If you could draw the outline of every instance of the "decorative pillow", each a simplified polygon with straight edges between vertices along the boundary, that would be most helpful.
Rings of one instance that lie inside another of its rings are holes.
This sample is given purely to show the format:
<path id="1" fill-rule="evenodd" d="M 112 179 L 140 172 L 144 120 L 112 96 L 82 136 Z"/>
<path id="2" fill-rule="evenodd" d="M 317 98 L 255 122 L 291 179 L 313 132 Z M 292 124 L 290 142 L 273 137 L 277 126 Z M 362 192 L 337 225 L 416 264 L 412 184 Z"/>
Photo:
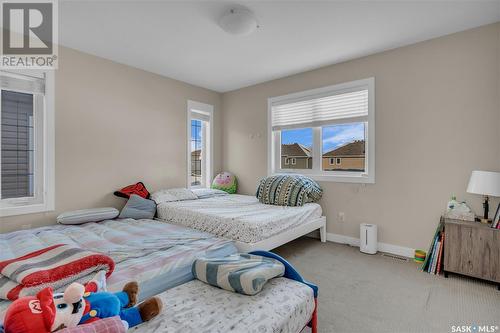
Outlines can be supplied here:
<path id="1" fill-rule="evenodd" d="M 145 219 L 150 219 L 154 218 L 156 211 L 156 203 L 152 200 L 146 199 L 139 196 L 135 194 L 132 194 L 120 214 L 119 218 Z"/>
<path id="2" fill-rule="evenodd" d="M 127 329 L 119 316 L 112 317 L 105 318 L 86 324 L 79 325 L 75 327 L 69 328 L 65 328 L 56 332 L 61 333 L 122 333 L 126 333 Z"/>
<path id="3" fill-rule="evenodd" d="M 261 291 L 266 282 L 274 277 L 283 276 L 285 269 L 284 264 L 275 259 L 249 254 L 236 254 L 220 258 L 203 258 L 195 260 L 192 267 L 192 272 L 195 278 L 208 284 L 227 290 L 247 295 L 254 295 Z"/>
<path id="4" fill-rule="evenodd" d="M 191 190 L 184 188 L 173 188 L 171 189 L 165 189 L 154 192 L 151 196 L 151 199 L 155 201 L 157 205 L 158 204 L 165 202 L 181 201 L 186 200 L 194 200 L 199 198 Z"/>
<path id="5" fill-rule="evenodd" d="M 97 222 L 110 219 L 114 219 L 119 215 L 119 211 L 115 208 L 109 207 L 104 208 L 98 208 L 79 210 L 61 213 L 57 218 L 57 222 L 61 224 L 70 225 L 76 225 L 91 222 Z"/>
<path id="6" fill-rule="evenodd" d="M 214 179 L 211 186 L 212 189 L 216 189 L 224 191 L 230 194 L 233 194 L 237 192 L 237 180 L 235 176 L 231 173 L 229 172 L 222 172 L 217 175 Z"/>
<path id="7" fill-rule="evenodd" d="M 323 191 L 319 184 L 313 180 L 302 175 L 283 174 L 281 175 L 275 175 L 262 179 L 259 184 L 256 195 L 261 203 L 282 206 L 301 206 L 309 202 L 315 202 L 321 199 Z"/>
<path id="8" fill-rule="evenodd" d="M 135 194 L 147 199 L 150 197 L 150 193 L 142 182 L 138 182 L 138 183 L 131 185 L 125 187 L 121 189 L 114 192 L 114 195 L 119 196 L 117 197 L 129 198 L 131 194 Z"/>

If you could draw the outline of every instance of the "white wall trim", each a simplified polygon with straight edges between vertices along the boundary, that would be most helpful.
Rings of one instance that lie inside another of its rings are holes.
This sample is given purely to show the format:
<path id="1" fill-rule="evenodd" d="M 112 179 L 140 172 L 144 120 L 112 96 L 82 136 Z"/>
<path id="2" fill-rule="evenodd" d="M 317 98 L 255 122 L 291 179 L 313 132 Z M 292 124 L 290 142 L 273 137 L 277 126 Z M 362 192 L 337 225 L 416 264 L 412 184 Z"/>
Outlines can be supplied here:
<path id="1" fill-rule="evenodd" d="M 410 258 L 414 258 L 414 249 L 406 247 L 385 243 L 378 242 L 378 251 L 406 257 Z M 352 246 L 359 247 L 360 243 L 360 239 L 348 236 L 332 233 L 327 233 L 327 241 L 343 244 L 347 244 Z"/>

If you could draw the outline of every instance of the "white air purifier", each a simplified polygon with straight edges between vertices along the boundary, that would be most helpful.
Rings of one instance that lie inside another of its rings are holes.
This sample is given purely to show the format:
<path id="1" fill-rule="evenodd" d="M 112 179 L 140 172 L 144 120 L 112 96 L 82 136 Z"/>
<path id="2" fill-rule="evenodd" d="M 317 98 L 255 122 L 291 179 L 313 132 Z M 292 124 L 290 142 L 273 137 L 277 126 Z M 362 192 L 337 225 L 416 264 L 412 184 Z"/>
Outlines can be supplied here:
<path id="1" fill-rule="evenodd" d="M 377 254 L 377 225 L 364 223 L 360 225 L 360 252 L 368 254 Z"/>

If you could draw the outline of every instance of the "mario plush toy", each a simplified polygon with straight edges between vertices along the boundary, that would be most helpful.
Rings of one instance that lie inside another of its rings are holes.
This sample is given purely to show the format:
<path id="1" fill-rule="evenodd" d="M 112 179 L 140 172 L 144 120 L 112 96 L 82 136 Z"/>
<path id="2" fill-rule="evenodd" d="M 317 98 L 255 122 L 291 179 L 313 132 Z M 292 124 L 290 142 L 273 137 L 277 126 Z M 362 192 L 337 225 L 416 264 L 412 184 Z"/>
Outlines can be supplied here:
<path id="1" fill-rule="evenodd" d="M 162 306 L 161 300 L 155 296 L 136 306 L 138 291 L 138 285 L 135 281 L 127 283 L 121 292 L 116 293 L 102 292 L 96 292 L 97 285 L 91 282 L 85 287 L 78 283 L 73 283 L 65 290 L 64 294 L 53 294 L 52 288 L 45 288 L 35 296 L 23 297 L 13 302 L 5 314 L 5 333 L 49 333 L 65 328 L 75 327 L 79 324 L 90 323 L 101 318 L 120 316 L 126 328 L 135 326 L 154 317 L 160 313 Z"/>

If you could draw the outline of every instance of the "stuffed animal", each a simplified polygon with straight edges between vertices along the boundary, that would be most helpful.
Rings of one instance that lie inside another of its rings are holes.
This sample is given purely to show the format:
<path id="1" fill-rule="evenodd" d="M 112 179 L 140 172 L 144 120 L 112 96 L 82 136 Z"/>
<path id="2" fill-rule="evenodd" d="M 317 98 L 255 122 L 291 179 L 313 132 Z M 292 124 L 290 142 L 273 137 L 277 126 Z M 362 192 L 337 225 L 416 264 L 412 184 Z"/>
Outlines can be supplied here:
<path id="1" fill-rule="evenodd" d="M 212 189 L 216 189 L 224 191 L 230 194 L 233 194 L 237 192 L 237 180 L 235 176 L 231 173 L 229 172 L 224 172 L 220 173 L 215 177 L 211 186 Z"/>
<path id="2" fill-rule="evenodd" d="M 53 294 L 52 288 L 45 288 L 35 296 L 22 297 L 12 303 L 6 312 L 4 325 L 6 333 L 50 333 L 61 329 L 74 327 L 79 324 L 90 323 L 101 318 L 120 316 L 126 328 L 135 326 L 154 317 L 159 314 L 162 308 L 162 303 L 160 299 L 155 297 L 149 299 L 135 307 L 139 290 L 137 282 L 128 282 L 120 293 L 99 292 L 92 292 L 97 289 L 95 284 L 90 283 L 85 287 L 78 283 L 71 284 L 63 294 Z"/>

